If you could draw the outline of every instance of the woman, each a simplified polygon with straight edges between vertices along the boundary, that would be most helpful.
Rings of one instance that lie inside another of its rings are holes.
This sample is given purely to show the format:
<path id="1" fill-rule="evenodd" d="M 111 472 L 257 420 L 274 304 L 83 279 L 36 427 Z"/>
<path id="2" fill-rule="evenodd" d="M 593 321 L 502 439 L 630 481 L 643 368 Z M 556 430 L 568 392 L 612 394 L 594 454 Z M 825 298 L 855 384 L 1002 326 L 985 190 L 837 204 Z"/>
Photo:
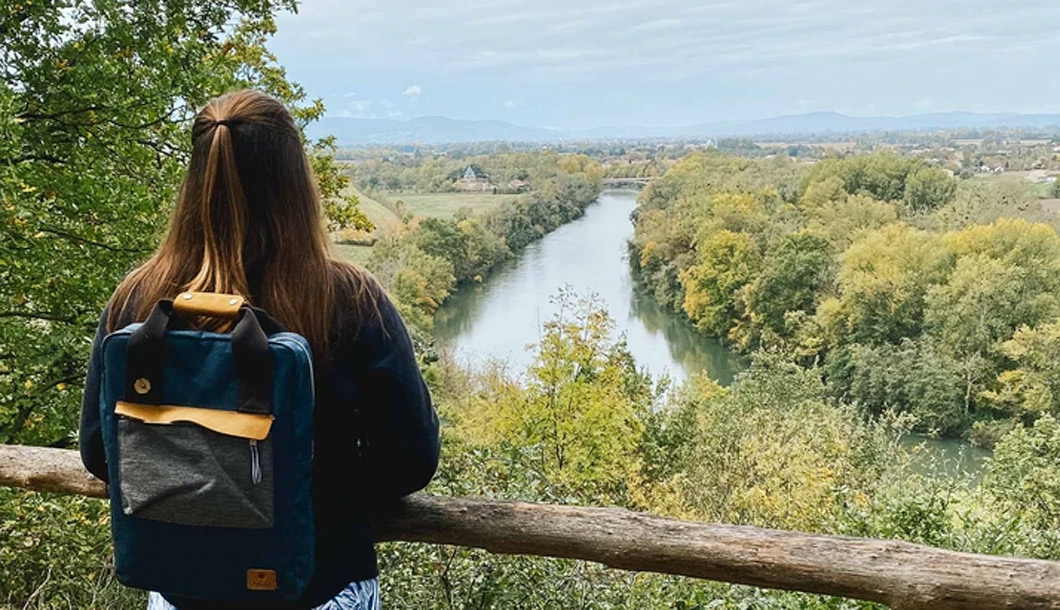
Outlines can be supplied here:
<path id="1" fill-rule="evenodd" d="M 106 482 L 107 472 L 100 427 L 99 398 L 100 344 L 106 333 L 145 318 L 156 301 L 187 291 L 238 293 L 311 342 L 316 372 L 315 437 L 313 495 L 317 553 L 314 577 L 299 602 L 269 608 L 347 610 L 376 609 L 380 604 L 369 509 L 425 487 L 437 467 L 439 448 L 438 423 L 406 330 L 397 311 L 368 274 L 331 257 L 320 204 L 298 130 L 283 104 L 257 91 L 241 91 L 212 100 L 194 119 L 192 156 L 165 239 L 153 256 L 120 284 L 104 312 L 94 344 L 85 390 L 80 433 L 82 458 L 89 471 Z M 167 599 L 152 593 L 149 608 L 208 610 L 219 606 L 196 600 Z"/>

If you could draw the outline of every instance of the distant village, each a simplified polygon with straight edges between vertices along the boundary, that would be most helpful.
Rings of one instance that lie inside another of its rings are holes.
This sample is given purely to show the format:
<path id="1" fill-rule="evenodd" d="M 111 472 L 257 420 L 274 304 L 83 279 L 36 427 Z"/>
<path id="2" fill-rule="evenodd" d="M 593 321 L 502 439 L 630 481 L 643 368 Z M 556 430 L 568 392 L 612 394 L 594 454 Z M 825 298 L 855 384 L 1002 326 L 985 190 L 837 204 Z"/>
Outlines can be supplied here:
<path id="1" fill-rule="evenodd" d="M 1041 186 L 1042 197 L 1055 197 L 1060 191 L 1054 186 L 1060 173 L 1060 133 L 1040 133 L 1015 130 L 978 131 L 958 130 L 949 132 L 902 132 L 871 134 L 854 134 L 844 137 L 823 135 L 794 138 L 731 138 L 690 140 L 624 140 L 571 142 L 547 144 L 535 143 L 491 142 L 445 145 L 407 145 L 384 149 L 361 148 L 340 151 L 338 158 L 356 164 L 367 162 L 390 164 L 399 167 L 420 164 L 429 159 L 446 160 L 449 167 L 457 160 L 475 156 L 525 151 L 553 150 L 558 152 L 587 154 L 602 165 L 606 182 L 613 185 L 642 184 L 652 177 L 660 175 L 672 164 L 693 150 L 714 149 L 724 153 L 748 157 L 787 156 L 802 164 L 813 164 L 824 158 L 862 153 L 874 150 L 889 149 L 900 155 L 920 158 L 958 178 L 981 176 L 1013 176 Z M 438 190 L 473 193 L 509 194 L 526 192 L 534 188 L 528 177 L 496 179 L 476 163 L 469 163 L 449 172 Z"/>

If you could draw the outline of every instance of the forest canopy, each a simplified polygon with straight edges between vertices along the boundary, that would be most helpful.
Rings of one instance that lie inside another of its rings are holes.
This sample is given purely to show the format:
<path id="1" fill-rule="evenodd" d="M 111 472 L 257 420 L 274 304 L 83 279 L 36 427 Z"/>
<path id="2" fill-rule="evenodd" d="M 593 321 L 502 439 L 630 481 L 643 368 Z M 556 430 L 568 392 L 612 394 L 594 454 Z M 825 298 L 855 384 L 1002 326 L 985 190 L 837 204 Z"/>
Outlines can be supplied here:
<path id="1" fill-rule="evenodd" d="M 688 155 L 642 192 L 631 258 L 644 285 L 662 303 L 690 319 L 704 333 L 723 337 L 739 350 L 781 350 L 797 362 L 822 364 L 830 393 L 877 417 L 889 409 L 914 415 L 921 430 L 950 435 L 969 435 L 988 446 L 1015 422 L 1031 423 L 1043 413 L 1060 413 L 1060 399 L 1049 379 L 1057 374 L 1040 355 L 1060 314 L 1060 239 L 1053 220 L 1044 217 L 1030 189 L 1007 182 L 957 179 L 924 161 L 887 152 L 830 158 L 808 166 L 780 157 L 752 161 L 710 152 Z"/>

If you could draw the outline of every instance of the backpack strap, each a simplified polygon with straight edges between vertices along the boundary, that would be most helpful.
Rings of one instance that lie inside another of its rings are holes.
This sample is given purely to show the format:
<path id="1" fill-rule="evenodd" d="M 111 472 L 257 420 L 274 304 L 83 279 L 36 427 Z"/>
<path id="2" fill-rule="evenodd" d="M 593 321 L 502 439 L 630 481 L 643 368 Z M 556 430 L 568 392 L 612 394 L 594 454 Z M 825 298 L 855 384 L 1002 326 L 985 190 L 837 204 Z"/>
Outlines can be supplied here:
<path id="1" fill-rule="evenodd" d="M 179 316 L 174 316 L 175 309 L 172 299 L 163 299 L 158 302 L 142 325 L 131 333 L 127 346 L 124 400 L 129 402 L 163 404 L 163 380 L 167 354 L 165 339 L 166 332 L 178 327 Z M 236 372 L 239 383 L 238 412 L 270 414 L 272 402 L 272 360 L 267 337 L 258 316 L 266 317 L 267 326 L 272 327 L 277 324 L 260 310 L 241 303 L 237 311 L 239 319 L 230 335 Z"/>

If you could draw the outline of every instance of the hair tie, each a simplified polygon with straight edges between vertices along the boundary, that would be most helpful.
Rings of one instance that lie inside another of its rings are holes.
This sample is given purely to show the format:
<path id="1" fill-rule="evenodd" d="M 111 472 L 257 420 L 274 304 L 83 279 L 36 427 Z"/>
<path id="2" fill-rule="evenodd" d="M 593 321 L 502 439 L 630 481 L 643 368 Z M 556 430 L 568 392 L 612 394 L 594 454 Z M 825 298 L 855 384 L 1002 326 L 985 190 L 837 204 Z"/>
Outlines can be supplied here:
<path id="1" fill-rule="evenodd" d="M 234 122 L 228 119 L 222 119 L 220 120 L 215 120 L 214 122 L 215 126 L 219 126 L 223 125 L 227 127 L 231 128 Z"/>

